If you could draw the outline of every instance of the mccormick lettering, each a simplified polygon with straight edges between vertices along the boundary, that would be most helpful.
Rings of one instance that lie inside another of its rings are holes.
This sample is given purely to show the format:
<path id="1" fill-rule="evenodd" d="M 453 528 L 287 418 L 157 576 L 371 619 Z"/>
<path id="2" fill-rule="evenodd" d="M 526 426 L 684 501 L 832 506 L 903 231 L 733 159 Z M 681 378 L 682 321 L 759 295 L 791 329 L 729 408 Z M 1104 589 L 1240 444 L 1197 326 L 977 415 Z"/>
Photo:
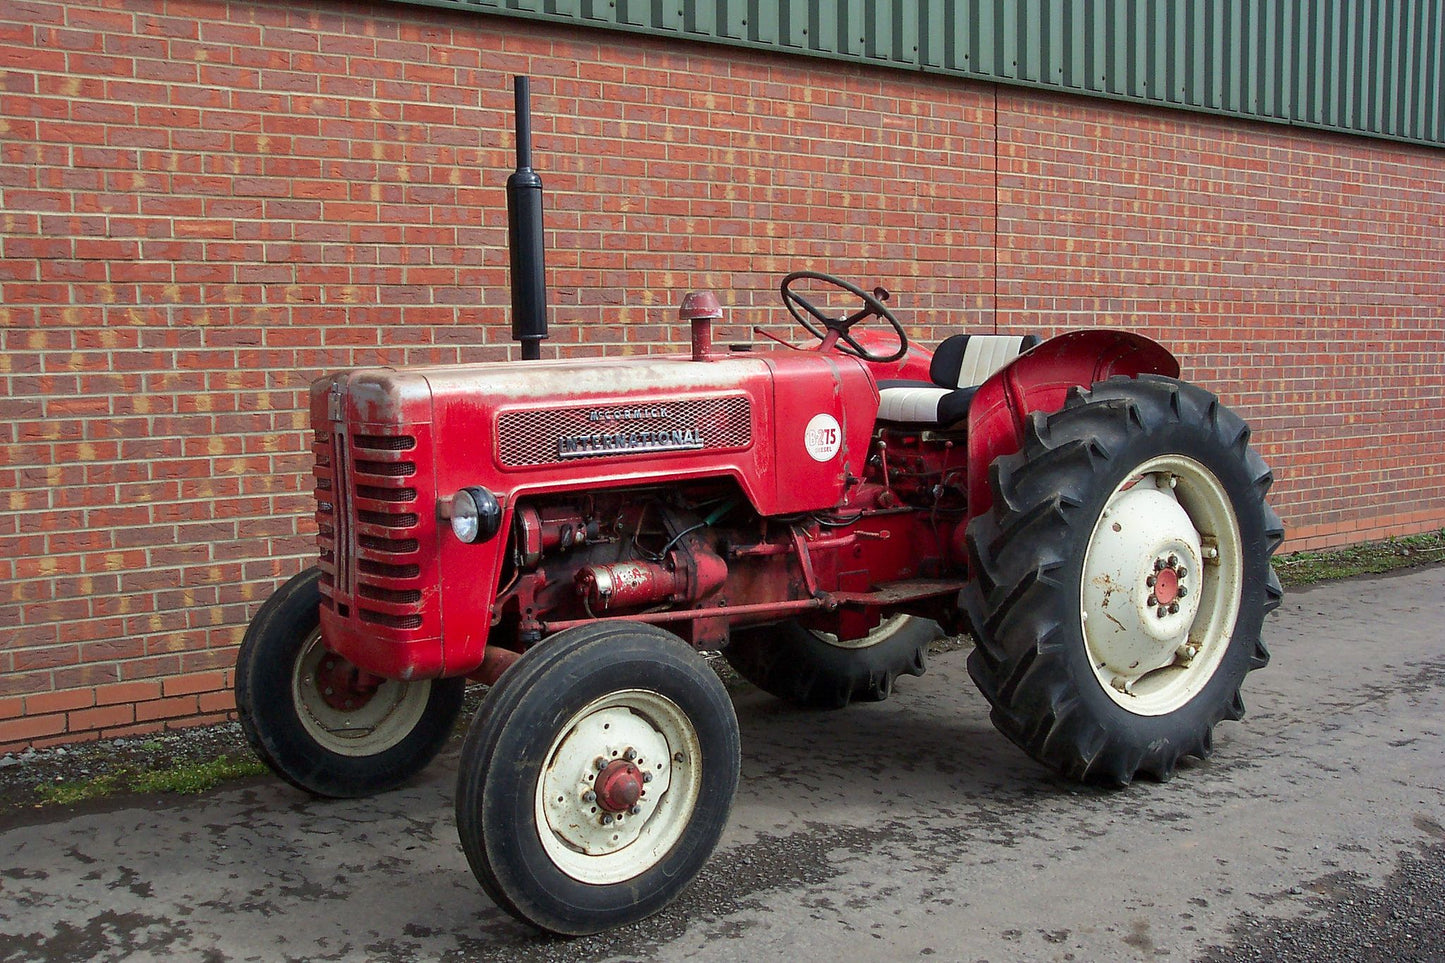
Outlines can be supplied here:
<path id="1" fill-rule="evenodd" d="M 563 436 L 558 439 L 558 457 L 564 459 L 613 454 L 660 451 L 695 450 L 703 448 L 703 441 L 697 428 L 648 431 L 624 431 Z"/>
<path id="2" fill-rule="evenodd" d="M 665 406 L 643 406 L 641 407 L 610 409 L 599 409 L 588 411 L 586 416 L 588 421 L 595 422 L 619 422 L 664 419 L 671 417 L 671 410 Z"/>

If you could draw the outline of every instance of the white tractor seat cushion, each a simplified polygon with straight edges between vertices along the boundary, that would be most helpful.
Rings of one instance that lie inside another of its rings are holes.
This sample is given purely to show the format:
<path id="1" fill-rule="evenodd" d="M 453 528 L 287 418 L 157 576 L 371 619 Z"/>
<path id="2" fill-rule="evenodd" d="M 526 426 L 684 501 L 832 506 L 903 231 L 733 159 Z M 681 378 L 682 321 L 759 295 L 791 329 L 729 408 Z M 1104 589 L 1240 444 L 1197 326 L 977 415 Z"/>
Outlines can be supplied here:
<path id="1" fill-rule="evenodd" d="M 883 381 L 878 384 L 881 394 L 878 420 L 908 425 L 942 427 L 950 426 L 964 419 L 978 386 L 1015 357 L 1040 343 L 1039 336 L 975 335 L 964 334 L 950 337 L 940 344 L 934 355 L 930 370 L 931 382 Z"/>

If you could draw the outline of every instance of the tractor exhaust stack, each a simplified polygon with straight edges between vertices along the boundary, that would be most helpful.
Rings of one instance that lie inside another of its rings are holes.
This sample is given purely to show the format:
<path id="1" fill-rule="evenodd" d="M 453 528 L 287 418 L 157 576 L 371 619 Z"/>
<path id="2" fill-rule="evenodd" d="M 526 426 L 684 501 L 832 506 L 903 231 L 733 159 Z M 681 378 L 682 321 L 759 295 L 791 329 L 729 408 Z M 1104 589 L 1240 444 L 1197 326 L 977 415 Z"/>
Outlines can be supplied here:
<path id="1" fill-rule="evenodd" d="M 546 292 L 544 273 L 543 202 L 541 177 L 532 169 L 531 144 L 530 90 L 528 77 L 518 76 L 514 78 L 517 168 L 509 177 L 506 184 L 510 270 L 512 293 L 512 337 L 521 343 L 521 359 L 536 360 L 540 358 L 540 341 L 547 339 Z"/>

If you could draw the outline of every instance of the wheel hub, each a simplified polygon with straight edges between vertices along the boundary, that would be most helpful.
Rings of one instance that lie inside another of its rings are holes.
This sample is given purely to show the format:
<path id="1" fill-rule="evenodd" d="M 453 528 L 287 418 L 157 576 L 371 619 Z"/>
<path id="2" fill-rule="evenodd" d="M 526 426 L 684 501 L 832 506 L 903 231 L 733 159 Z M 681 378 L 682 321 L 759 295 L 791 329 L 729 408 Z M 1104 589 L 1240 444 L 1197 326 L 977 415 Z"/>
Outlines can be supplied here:
<path id="1" fill-rule="evenodd" d="M 672 782 L 675 767 L 685 761 L 676 759 L 666 735 L 645 718 L 623 706 L 611 705 L 581 715 L 560 739 L 542 778 L 540 788 L 542 813 L 550 833 L 570 850 L 586 856 L 602 856 L 618 852 L 640 839 Z"/>
<path id="2" fill-rule="evenodd" d="M 384 680 L 363 672 L 349 661 L 328 652 L 317 665 L 316 686 L 324 703 L 339 712 L 348 712 L 362 708 L 371 700 Z"/>
<path id="3" fill-rule="evenodd" d="M 1165 567 L 1160 569 L 1154 577 L 1153 594 L 1158 605 L 1165 608 L 1175 603 L 1180 594 L 1182 578 L 1176 568 Z"/>
<path id="4" fill-rule="evenodd" d="M 1128 693 L 1139 678 L 1173 663 L 1188 639 L 1199 595 L 1189 593 L 1188 572 L 1198 571 L 1201 557 L 1200 535 L 1171 491 L 1172 476 L 1148 473 L 1114 495 L 1102 515 L 1089 550 L 1082 601 L 1087 645 L 1096 670 L 1115 690 Z"/>
<path id="5" fill-rule="evenodd" d="M 294 664 L 291 683 L 292 696 L 302 728 L 327 750 L 347 757 L 373 756 L 402 742 L 425 715 L 432 691 L 431 679 L 405 682 L 373 676 L 325 648 L 318 628 L 303 644 Z"/>
<path id="6" fill-rule="evenodd" d="M 1084 644 L 1095 675 L 1109 697 L 1132 712 L 1153 716 L 1175 710 L 1203 689 L 1225 654 L 1238 608 L 1240 557 L 1238 528 L 1228 497 L 1212 473 L 1194 460 L 1181 455 L 1162 455 L 1147 462 L 1113 491 L 1096 523 L 1085 554 L 1080 601 Z"/>
<path id="7" fill-rule="evenodd" d="M 637 805 L 643 793 L 644 773 L 633 763 L 620 759 L 611 761 L 597 776 L 594 785 L 597 805 L 606 812 L 617 814 L 627 812 Z"/>

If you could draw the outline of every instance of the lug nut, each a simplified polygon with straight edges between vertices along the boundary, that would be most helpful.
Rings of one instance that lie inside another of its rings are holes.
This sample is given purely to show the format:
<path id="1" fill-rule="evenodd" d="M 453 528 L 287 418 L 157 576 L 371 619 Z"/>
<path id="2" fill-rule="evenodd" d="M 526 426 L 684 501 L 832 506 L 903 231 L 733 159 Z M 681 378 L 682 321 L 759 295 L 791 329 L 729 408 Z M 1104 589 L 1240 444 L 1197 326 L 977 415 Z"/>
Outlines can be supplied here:
<path id="1" fill-rule="evenodd" d="M 1169 606 L 1169 613 L 1174 614 L 1178 612 L 1179 606 L 1176 601 Z"/>
<path id="2" fill-rule="evenodd" d="M 641 805 L 635 805 L 628 811 L 632 815 L 639 815 L 641 812 Z"/>
<path id="3" fill-rule="evenodd" d="M 1182 598 L 1188 595 L 1188 591 L 1187 587 L 1180 586 L 1178 590 L 1178 596 Z"/>
<path id="4" fill-rule="evenodd" d="M 642 783 L 649 783 L 653 780 L 653 776 L 651 772 L 644 772 L 642 775 Z"/>
<path id="5" fill-rule="evenodd" d="M 623 755 L 627 761 L 632 761 L 636 759 L 637 754 L 634 748 L 628 746 Z"/>
<path id="6" fill-rule="evenodd" d="M 1156 558 L 1154 565 L 1154 569 L 1156 572 L 1161 571 L 1165 567 L 1165 563 L 1163 559 Z"/>
<path id="7" fill-rule="evenodd" d="M 601 821 L 602 825 L 611 825 L 615 818 L 610 813 L 604 813 L 601 817 Z"/>
<path id="8" fill-rule="evenodd" d="M 1177 556 L 1172 554 L 1168 557 L 1167 564 L 1171 568 L 1177 565 L 1178 561 Z"/>
<path id="9" fill-rule="evenodd" d="M 1146 604 L 1149 606 L 1153 606 L 1157 604 L 1157 597 L 1153 594 L 1148 596 Z"/>
<path id="10" fill-rule="evenodd" d="M 1177 568 L 1176 573 L 1179 579 L 1185 578 L 1187 574 L 1187 569 L 1182 565 Z"/>
<path id="11" fill-rule="evenodd" d="M 596 799 L 595 791 L 589 790 L 584 792 L 581 799 L 586 803 L 594 803 Z"/>
<path id="12" fill-rule="evenodd" d="M 1161 619 L 1166 617 L 1168 610 L 1164 606 L 1160 606 L 1157 610 L 1157 617 Z"/>
<path id="13" fill-rule="evenodd" d="M 599 772 L 605 769 L 607 765 L 607 761 L 605 757 L 599 756 L 594 759 L 594 766 Z"/>
<path id="14" fill-rule="evenodd" d="M 1146 578 L 1146 586 L 1152 588 L 1156 583 L 1156 576 L 1151 575 Z"/>

